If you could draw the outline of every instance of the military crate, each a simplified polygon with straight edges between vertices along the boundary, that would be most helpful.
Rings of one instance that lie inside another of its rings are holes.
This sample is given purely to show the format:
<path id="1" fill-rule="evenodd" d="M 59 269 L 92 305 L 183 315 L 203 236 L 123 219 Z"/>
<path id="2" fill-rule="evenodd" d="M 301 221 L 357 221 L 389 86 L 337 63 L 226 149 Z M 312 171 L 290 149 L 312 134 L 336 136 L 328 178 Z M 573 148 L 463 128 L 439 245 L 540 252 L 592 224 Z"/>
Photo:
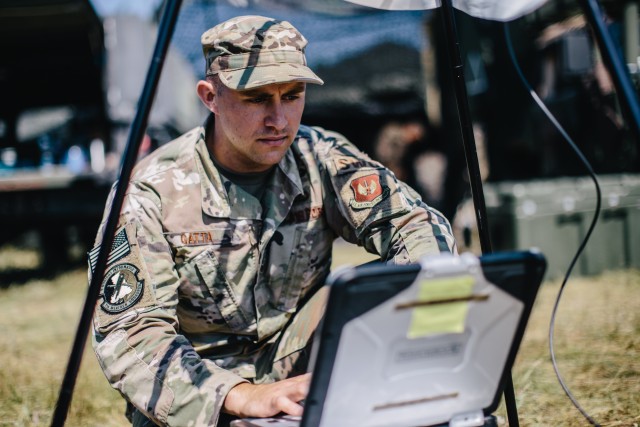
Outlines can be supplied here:
<path id="1" fill-rule="evenodd" d="M 547 278 L 562 277 L 584 238 L 592 221 L 596 205 L 596 191 L 592 180 L 588 177 L 582 178 L 562 178 L 540 181 L 491 183 L 485 185 L 485 194 L 489 227 L 494 250 L 510 250 L 537 247 L 545 254 L 548 261 Z M 605 270 L 631 267 L 640 268 L 640 175 L 608 175 L 599 177 L 602 196 L 602 201 L 600 217 L 583 253 L 574 268 L 574 274 L 593 275 Z"/>

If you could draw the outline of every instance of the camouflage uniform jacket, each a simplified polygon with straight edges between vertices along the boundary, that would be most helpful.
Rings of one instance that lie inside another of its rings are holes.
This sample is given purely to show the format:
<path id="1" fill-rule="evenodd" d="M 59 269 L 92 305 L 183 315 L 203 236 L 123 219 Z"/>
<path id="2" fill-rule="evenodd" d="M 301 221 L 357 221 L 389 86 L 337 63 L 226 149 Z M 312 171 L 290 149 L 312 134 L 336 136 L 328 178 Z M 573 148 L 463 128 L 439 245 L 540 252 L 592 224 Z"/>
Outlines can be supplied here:
<path id="1" fill-rule="evenodd" d="M 270 176 L 261 202 L 223 178 L 216 170 L 206 146 L 203 127 L 197 128 L 159 149 L 139 163 L 134 172 L 124 204 L 94 318 L 94 349 L 108 381 L 141 411 L 160 425 L 215 425 L 227 391 L 239 383 L 255 377 L 255 355 L 274 338 L 297 308 L 298 300 L 327 277 L 331 263 L 332 242 L 338 235 L 393 263 L 414 262 L 423 254 L 456 250 L 449 224 L 441 214 L 425 205 L 414 191 L 397 180 L 392 173 L 359 151 L 341 136 L 318 128 L 300 127 L 296 140 Z M 104 221 L 96 239 L 101 241 Z"/>

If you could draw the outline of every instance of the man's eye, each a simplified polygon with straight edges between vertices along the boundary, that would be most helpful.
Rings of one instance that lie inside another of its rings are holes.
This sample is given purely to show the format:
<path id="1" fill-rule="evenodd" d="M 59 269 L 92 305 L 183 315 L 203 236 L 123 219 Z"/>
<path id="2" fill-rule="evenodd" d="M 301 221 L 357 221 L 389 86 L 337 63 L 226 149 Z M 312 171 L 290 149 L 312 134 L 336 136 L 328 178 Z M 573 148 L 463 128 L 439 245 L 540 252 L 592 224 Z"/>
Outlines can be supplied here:
<path id="1" fill-rule="evenodd" d="M 296 100 L 300 98 L 300 95 L 296 95 L 298 94 L 294 95 L 285 95 L 283 99 L 291 101 Z"/>
<path id="2" fill-rule="evenodd" d="M 266 99 L 265 97 L 257 97 L 255 98 L 249 98 L 247 101 L 251 103 L 258 104 L 263 103 L 267 100 Z"/>

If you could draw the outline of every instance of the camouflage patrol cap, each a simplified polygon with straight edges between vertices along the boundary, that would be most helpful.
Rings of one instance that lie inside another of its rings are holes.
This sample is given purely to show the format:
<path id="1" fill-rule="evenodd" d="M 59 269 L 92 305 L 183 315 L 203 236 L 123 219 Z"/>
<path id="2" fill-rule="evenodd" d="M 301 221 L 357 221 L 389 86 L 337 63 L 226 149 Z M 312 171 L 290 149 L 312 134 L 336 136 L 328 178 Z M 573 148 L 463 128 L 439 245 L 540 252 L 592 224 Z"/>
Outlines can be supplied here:
<path id="1" fill-rule="evenodd" d="M 249 89 L 269 84 L 297 81 L 319 84 L 323 84 L 322 80 L 307 67 L 304 51 L 307 41 L 301 33 L 288 22 L 260 16 L 240 16 L 224 22 L 206 31 L 201 38 L 206 64 L 206 76 L 217 74 L 224 85 L 232 89 L 239 90 Z"/>

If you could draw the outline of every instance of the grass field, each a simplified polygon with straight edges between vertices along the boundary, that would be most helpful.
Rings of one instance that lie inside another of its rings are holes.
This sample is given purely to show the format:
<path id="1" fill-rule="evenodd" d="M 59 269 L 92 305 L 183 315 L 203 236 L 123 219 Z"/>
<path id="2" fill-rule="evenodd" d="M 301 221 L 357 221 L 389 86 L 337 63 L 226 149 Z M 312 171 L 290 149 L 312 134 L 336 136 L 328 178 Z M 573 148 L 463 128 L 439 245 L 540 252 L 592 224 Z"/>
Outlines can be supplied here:
<path id="1" fill-rule="evenodd" d="M 591 278 L 577 278 L 569 282 L 557 319 L 556 334 L 556 348 L 560 369 L 571 390 L 586 410 L 604 426 L 639 426 L 640 419 L 640 271 L 622 271 Z M 34 279 L 22 284 L 0 283 L 0 426 L 47 426 L 50 422 L 86 290 L 86 272 L 81 268 L 59 274 L 49 279 Z M 559 281 L 544 284 L 538 299 L 513 372 L 520 418 L 522 426 L 573 426 L 588 425 L 565 396 L 556 379 L 549 361 L 547 337 L 550 312 L 559 287 Z M 108 386 L 88 345 L 76 387 L 67 426 L 126 426 L 121 397 Z M 37 264 L 37 256 L 27 251 L 6 248 L 0 252 L 0 271 L 9 268 L 30 268 Z M 347 250 L 335 257 L 341 261 L 355 264 L 371 259 L 357 251 Z M 501 419 L 507 419 L 502 406 L 497 412 Z"/>

